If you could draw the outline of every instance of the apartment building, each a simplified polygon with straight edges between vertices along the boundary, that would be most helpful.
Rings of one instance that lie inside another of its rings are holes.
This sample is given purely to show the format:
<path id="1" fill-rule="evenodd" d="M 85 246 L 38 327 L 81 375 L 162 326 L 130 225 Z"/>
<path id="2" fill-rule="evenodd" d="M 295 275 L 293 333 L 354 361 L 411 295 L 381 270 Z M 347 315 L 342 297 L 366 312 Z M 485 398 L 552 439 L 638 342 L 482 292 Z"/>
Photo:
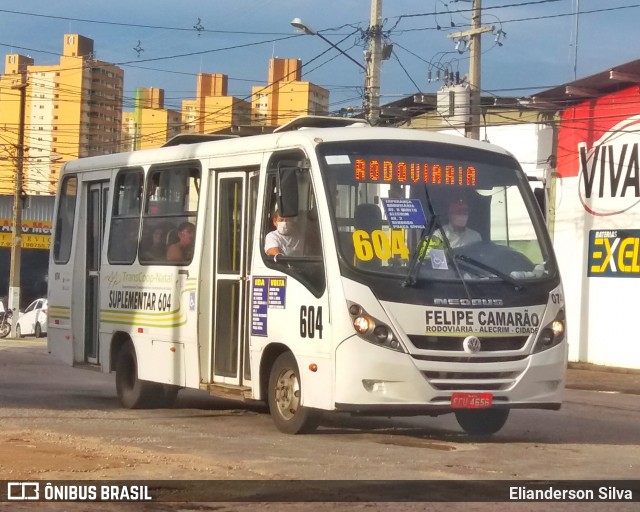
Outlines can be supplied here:
<path id="1" fill-rule="evenodd" d="M 183 131 L 187 133 L 198 133 L 203 134 L 217 132 L 235 125 L 245 125 L 250 123 L 251 111 L 251 103 L 228 95 L 228 76 L 224 74 L 213 74 L 201 73 L 197 75 L 196 98 L 182 101 L 182 115 Z"/>
<path id="2" fill-rule="evenodd" d="M 137 88 L 134 99 L 134 112 L 123 112 L 122 135 L 121 151 L 130 151 L 151 148 L 162 146 L 165 142 L 181 132 L 182 126 L 182 117 L 180 112 L 164 108 L 164 90 L 159 88 Z"/>
<path id="3" fill-rule="evenodd" d="M 0 194 L 9 194 L 13 192 L 20 121 L 21 83 L 26 80 L 24 111 L 24 191 L 28 194 L 54 194 L 60 167 L 67 161 L 82 157 L 112 153 L 120 150 L 123 84 L 124 72 L 120 67 L 94 59 L 94 41 L 78 34 L 65 34 L 59 64 L 51 65 L 36 65 L 31 57 L 18 54 L 6 54 L 4 72 L 0 77 L 0 126 L 2 133 L 0 140 Z"/>
<path id="4" fill-rule="evenodd" d="M 329 108 L 329 91 L 312 83 L 301 80 L 302 72 L 302 61 L 298 59 L 291 59 L 271 58 L 269 61 L 268 82 L 266 86 L 253 86 L 252 91 L 252 123 L 269 126 L 279 126 L 301 115 L 327 115 Z"/>

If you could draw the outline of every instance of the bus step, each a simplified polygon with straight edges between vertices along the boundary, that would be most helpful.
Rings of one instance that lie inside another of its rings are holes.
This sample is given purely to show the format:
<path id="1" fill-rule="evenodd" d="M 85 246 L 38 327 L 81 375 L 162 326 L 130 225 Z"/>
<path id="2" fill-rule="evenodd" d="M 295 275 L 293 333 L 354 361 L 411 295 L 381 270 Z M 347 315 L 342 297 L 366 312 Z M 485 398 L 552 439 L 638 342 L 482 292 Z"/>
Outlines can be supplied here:
<path id="1" fill-rule="evenodd" d="M 208 391 L 213 396 L 238 400 L 239 399 L 249 399 L 252 397 L 251 388 L 247 386 L 242 386 L 226 384 L 201 383 L 199 388 Z"/>
<path id="2" fill-rule="evenodd" d="M 94 371 L 98 372 L 102 372 L 102 368 L 100 364 L 89 363 L 85 362 L 77 362 L 72 365 L 76 368 L 86 370 Z"/>

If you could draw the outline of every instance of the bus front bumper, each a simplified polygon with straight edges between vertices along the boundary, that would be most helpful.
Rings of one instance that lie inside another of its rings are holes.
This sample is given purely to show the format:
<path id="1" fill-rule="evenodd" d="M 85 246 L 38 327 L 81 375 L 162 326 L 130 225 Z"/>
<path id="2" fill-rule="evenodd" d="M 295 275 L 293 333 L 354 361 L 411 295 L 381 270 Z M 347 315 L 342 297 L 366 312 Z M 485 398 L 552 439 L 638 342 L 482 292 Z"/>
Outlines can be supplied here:
<path id="1" fill-rule="evenodd" d="M 339 345 L 336 351 L 336 378 L 335 409 L 356 414 L 395 415 L 441 414 L 452 411 L 451 396 L 453 392 L 492 393 L 493 407 L 519 408 L 560 409 L 566 368 L 567 346 L 563 343 L 546 351 L 531 355 L 523 355 L 520 359 L 491 362 L 482 362 L 479 358 L 464 362 L 451 362 L 433 361 L 422 355 L 418 357 L 376 346 L 354 335 Z"/>

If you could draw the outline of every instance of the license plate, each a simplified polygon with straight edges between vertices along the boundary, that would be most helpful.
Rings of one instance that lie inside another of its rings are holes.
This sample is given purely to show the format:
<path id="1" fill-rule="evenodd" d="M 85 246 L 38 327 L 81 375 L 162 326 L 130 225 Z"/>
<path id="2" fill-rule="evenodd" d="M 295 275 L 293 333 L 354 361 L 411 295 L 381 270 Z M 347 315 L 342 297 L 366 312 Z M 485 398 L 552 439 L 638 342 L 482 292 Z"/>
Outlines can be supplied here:
<path id="1" fill-rule="evenodd" d="M 492 393 L 453 393 L 451 397 L 451 408 L 477 409 L 491 407 L 493 398 Z"/>

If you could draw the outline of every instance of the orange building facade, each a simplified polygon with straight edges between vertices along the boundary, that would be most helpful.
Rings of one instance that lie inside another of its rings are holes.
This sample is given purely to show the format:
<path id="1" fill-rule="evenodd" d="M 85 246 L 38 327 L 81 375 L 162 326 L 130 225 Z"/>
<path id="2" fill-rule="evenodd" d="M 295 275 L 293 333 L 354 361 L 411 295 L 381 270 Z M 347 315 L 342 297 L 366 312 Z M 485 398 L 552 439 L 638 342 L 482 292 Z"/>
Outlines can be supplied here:
<path id="1" fill-rule="evenodd" d="M 0 125 L 4 132 L 0 144 L 0 194 L 13 193 L 17 161 L 16 157 L 20 122 L 20 90 L 17 85 L 26 80 L 24 128 L 23 190 L 28 194 L 54 194 L 60 168 L 64 162 L 82 157 L 119 152 L 120 147 L 122 116 L 123 72 L 121 68 L 93 58 L 93 40 L 77 34 L 64 34 L 63 51 L 58 65 L 35 65 L 33 59 L 19 54 L 6 55 L 4 72 L 0 77 Z"/>
<path id="2" fill-rule="evenodd" d="M 129 151 L 159 147 L 182 131 L 182 120 L 180 112 L 164 108 L 164 90 L 159 88 L 137 88 L 134 100 L 134 112 L 123 112 L 122 141 L 121 151 Z"/>
<path id="3" fill-rule="evenodd" d="M 302 61 L 298 59 L 287 59 L 273 58 L 269 60 L 268 82 L 266 86 L 253 86 L 252 91 L 252 123 L 270 126 L 278 126 L 284 124 L 301 115 L 327 115 L 329 107 L 329 91 L 310 82 L 302 81 Z"/>

